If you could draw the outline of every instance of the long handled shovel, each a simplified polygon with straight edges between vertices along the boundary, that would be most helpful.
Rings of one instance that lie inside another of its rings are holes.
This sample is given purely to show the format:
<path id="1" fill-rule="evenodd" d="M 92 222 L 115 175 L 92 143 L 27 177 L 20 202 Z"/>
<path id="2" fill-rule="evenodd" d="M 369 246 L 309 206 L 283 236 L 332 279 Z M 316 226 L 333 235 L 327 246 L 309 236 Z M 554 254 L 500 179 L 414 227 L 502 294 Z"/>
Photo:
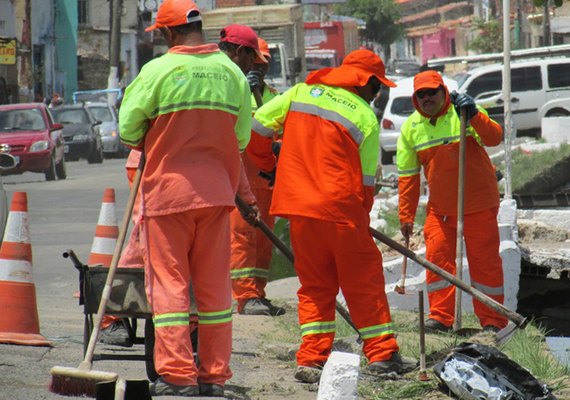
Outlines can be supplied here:
<path id="1" fill-rule="evenodd" d="M 399 294 L 405 294 L 405 282 L 407 271 L 407 257 L 403 255 L 402 266 L 402 273 L 400 282 L 394 287 L 394 291 Z M 409 249 L 409 236 L 408 236 L 406 237 L 405 238 L 405 247 Z"/>
<path id="2" fill-rule="evenodd" d="M 441 277 L 463 291 L 467 293 L 498 313 L 513 321 L 508 325 L 497 333 L 497 342 L 500 344 L 505 343 L 514 333 L 517 328 L 524 329 L 529 321 L 526 318 L 519 314 L 505 307 L 505 306 L 464 282 L 458 279 L 453 275 L 419 255 L 375 229 L 371 227 L 369 229 L 373 237 L 383 243 L 427 269 Z"/>
<path id="3" fill-rule="evenodd" d="M 261 220 L 255 222 L 255 227 L 259 228 L 265 235 L 282 253 L 291 263 L 294 263 L 294 256 L 291 250 L 276 236 L 268 225 Z M 336 310 L 348 324 L 358 335 L 358 340 L 361 341 L 362 339 L 360 332 L 351 319 L 349 313 L 337 299 L 336 304 Z M 240 197 L 236 195 L 236 204 L 242 213 L 249 214 L 253 212 L 252 208 Z"/>
<path id="4" fill-rule="evenodd" d="M 462 281 L 463 258 L 463 239 L 464 205 L 464 187 L 465 167 L 466 145 L 466 131 L 467 117 L 465 108 L 460 108 L 460 132 L 458 181 L 457 212 L 456 243 L 456 276 L 459 281 Z M 455 294 L 455 314 L 453 326 L 453 330 L 456 332 L 460 330 L 462 325 L 462 293 L 456 289 Z"/>
<path id="5" fill-rule="evenodd" d="M 101 324 L 111 292 L 113 281 L 124 243 L 141 179 L 142 171 L 144 167 L 145 159 L 143 154 L 134 178 L 126 208 L 120 228 L 118 237 L 102 294 L 97 313 L 95 317 L 93 327 L 86 352 L 83 360 L 77 368 L 55 366 L 51 369 L 52 381 L 50 387 L 52 392 L 64 395 L 89 395 L 93 396 L 96 392 L 96 385 L 98 382 L 111 381 L 116 381 L 119 376 L 115 373 L 91 370 L 96 342 L 101 329 Z"/>

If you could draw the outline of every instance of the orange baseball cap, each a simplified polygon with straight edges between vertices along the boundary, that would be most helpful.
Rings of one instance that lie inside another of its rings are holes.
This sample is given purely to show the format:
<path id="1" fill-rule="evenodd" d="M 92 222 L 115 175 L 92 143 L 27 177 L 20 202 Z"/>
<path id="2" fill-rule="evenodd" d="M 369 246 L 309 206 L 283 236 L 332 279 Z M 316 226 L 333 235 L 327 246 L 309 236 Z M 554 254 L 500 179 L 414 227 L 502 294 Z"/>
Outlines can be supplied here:
<path id="1" fill-rule="evenodd" d="M 261 53 L 266 59 L 268 61 L 263 61 L 258 57 L 257 56 L 253 63 L 262 64 L 266 64 L 271 57 L 269 49 L 268 44 L 264 39 L 260 38 L 258 38 L 258 43 L 259 49 Z"/>
<path id="2" fill-rule="evenodd" d="M 234 44 L 251 48 L 256 52 L 256 60 L 259 59 L 263 64 L 268 62 L 260 51 L 257 34 L 251 27 L 244 25 L 233 24 L 223 28 L 220 32 L 220 41 Z"/>
<path id="3" fill-rule="evenodd" d="M 359 49 L 351 52 L 345 58 L 341 66 L 334 68 L 325 68 L 312 72 L 307 78 L 305 82 L 308 84 L 322 83 L 328 85 L 349 87 L 350 86 L 357 86 L 361 87 L 367 84 L 371 76 L 374 76 L 385 85 L 391 87 L 396 87 L 397 85 L 386 77 L 384 64 L 380 57 L 370 50 Z"/>
<path id="4" fill-rule="evenodd" d="M 149 32 L 159 28 L 178 26 L 202 20 L 198 6 L 191 0 L 165 0 L 161 5 L 157 13 L 155 24 L 154 24 L 144 30 Z"/>
<path id="5" fill-rule="evenodd" d="M 428 70 L 417 74 L 414 78 L 414 93 L 419 90 L 426 89 L 435 89 L 441 86 L 445 86 L 442 76 L 436 71 L 432 70 Z"/>

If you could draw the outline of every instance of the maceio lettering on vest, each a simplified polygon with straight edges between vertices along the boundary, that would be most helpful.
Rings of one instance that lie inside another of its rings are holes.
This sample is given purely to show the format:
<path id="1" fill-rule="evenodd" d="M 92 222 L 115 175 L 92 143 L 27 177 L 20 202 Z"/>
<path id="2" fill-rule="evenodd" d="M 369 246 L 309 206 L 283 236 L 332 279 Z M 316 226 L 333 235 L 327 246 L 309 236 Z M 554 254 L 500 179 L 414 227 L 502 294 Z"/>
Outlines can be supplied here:
<path id="1" fill-rule="evenodd" d="M 355 103 L 348 99 L 340 97 L 335 96 L 331 93 L 329 91 L 325 91 L 325 96 L 330 100 L 338 104 L 341 104 L 352 110 L 356 110 L 357 106 Z"/>

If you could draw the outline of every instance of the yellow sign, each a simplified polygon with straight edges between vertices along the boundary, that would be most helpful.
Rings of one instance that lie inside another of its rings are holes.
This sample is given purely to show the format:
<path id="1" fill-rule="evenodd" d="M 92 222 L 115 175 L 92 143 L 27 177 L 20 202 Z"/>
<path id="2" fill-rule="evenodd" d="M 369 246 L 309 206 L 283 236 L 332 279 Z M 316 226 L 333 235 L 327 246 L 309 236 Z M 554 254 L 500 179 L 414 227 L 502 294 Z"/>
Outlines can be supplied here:
<path id="1" fill-rule="evenodd" d="M 16 39 L 8 39 L 0 38 L 0 64 L 10 64 L 12 65 L 16 63 L 16 47 L 17 43 Z"/>

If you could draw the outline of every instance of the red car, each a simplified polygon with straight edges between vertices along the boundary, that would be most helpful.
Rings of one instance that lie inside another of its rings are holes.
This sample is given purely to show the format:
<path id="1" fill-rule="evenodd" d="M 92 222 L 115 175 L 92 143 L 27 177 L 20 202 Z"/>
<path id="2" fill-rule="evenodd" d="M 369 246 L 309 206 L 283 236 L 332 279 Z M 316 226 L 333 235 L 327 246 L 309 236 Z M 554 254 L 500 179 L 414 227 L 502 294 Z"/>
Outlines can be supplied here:
<path id="1" fill-rule="evenodd" d="M 55 122 L 47 106 L 42 103 L 23 103 L 23 104 L 0 105 L 0 152 L 11 154 L 17 161 L 16 167 L 5 172 L 9 174 L 22 173 L 27 171 L 44 173 L 47 181 L 66 178 L 66 170 L 64 152 L 63 126 Z"/>

